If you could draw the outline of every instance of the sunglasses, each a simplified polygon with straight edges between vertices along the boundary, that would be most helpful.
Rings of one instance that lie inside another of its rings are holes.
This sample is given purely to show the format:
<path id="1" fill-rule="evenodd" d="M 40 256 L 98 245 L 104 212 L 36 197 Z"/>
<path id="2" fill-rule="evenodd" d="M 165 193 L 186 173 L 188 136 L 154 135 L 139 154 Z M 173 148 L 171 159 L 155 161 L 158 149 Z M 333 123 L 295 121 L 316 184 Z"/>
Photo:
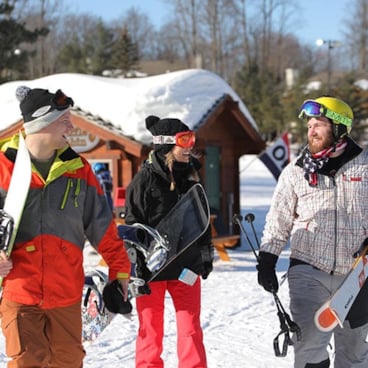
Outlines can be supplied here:
<path id="1" fill-rule="evenodd" d="M 194 146 L 195 142 L 195 132 L 190 130 L 191 131 L 180 132 L 175 134 L 175 136 L 164 136 L 162 135 L 153 137 L 153 143 L 156 144 L 174 144 L 182 148 L 191 148 Z"/>
<path id="2" fill-rule="evenodd" d="M 56 91 L 55 95 L 52 100 L 52 104 L 55 109 L 58 110 L 63 110 L 70 106 L 72 106 L 74 105 L 74 101 L 70 97 L 66 96 L 60 89 Z"/>
<path id="3" fill-rule="evenodd" d="M 306 100 L 301 107 L 300 112 L 298 118 L 301 119 L 306 119 L 310 117 L 325 117 L 332 120 L 336 123 L 351 126 L 352 123 L 352 119 L 341 114 L 333 111 L 318 103 L 312 100 Z"/>

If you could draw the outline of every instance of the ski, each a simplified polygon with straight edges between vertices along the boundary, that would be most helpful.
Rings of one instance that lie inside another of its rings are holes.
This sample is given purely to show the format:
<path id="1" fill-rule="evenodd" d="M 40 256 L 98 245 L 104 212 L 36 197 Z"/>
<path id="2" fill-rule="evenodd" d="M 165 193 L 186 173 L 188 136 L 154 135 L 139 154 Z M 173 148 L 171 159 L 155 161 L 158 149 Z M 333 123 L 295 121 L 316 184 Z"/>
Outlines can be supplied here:
<path id="1" fill-rule="evenodd" d="M 32 174 L 32 169 L 30 157 L 25 141 L 21 132 L 19 132 L 19 142 L 18 149 L 10 182 L 5 200 L 4 207 L 1 211 L 0 216 L 0 232 L 1 244 L 0 249 L 5 251 L 8 256 L 11 254 L 21 220 L 25 203 L 27 198 Z M 3 279 L 0 277 L 0 287 L 1 287 Z"/>
<path id="2" fill-rule="evenodd" d="M 360 290 L 364 284 L 368 276 L 368 237 L 362 244 L 360 249 L 358 252 L 358 256 L 351 269 L 338 288 L 328 300 L 319 308 L 315 314 L 315 323 L 318 329 L 325 332 L 330 331 L 339 324 L 342 327 L 344 321 Z"/>

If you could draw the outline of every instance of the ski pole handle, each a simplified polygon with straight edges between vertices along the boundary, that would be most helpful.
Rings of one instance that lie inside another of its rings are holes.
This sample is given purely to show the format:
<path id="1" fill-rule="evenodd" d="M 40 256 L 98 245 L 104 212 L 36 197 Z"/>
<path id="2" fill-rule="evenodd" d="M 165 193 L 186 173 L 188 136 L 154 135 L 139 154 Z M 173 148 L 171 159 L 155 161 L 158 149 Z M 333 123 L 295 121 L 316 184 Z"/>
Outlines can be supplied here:
<path id="1" fill-rule="evenodd" d="M 234 214 L 233 218 L 233 222 L 239 224 L 243 219 L 243 217 L 239 214 Z"/>
<path id="2" fill-rule="evenodd" d="M 254 214 L 250 213 L 249 213 L 245 216 L 245 220 L 249 223 L 252 223 L 253 222 L 255 218 Z"/>
<path id="3" fill-rule="evenodd" d="M 247 241 L 258 263 L 259 258 L 253 245 L 241 221 L 242 221 L 242 216 L 238 214 L 235 214 L 233 217 L 233 221 L 239 226 Z"/>
<path id="4" fill-rule="evenodd" d="M 250 213 L 248 213 L 245 217 L 246 221 L 249 223 L 250 223 L 251 228 L 258 247 L 258 251 L 260 249 L 260 245 L 255 229 L 253 222 L 255 219 L 255 218 L 254 214 Z"/>

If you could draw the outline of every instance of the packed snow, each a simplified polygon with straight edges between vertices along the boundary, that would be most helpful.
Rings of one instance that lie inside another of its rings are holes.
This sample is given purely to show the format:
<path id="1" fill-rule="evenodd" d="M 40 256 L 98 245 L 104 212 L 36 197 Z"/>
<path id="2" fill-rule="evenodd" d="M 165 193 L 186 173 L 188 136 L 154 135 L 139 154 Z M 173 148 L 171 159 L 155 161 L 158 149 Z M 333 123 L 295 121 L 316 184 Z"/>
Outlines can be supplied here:
<path id="1" fill-rule="evenodd" d="M 209 278 L 202 283 L 202 313 L 201 318 L 209 368 L 223 368 L 227 367 L 238 368 L 284 368 L 293 366 L 293 349 L 289 347 L 287 357 L 274 357 L 273 340 L 280 331 L 280 327 L 275 304 L 272 295 L 264 291 L 257 283 L 256 262 L 247 242 L 243 237 L 241 247 L 227 251 L 232 259 L 228 262 L 220 260 L 216 253 L 214 269 Z M 93 343 L 84 345 L 87 353 L 84 364 L 84 368 L 106 368 L 115 366 L 121 368 L 134 368 L 135 342 L 138 325 L 137 315 L 134 310 L 131 320 L 119 315 L 115 316 L 112 322 Z M 241 194 L 241 215 L 253 213 L 255 217 L 254 225 L 259 241 L 276 181 L 265 166 L 254 156 L 245 156 L 240 160 Z M 162 355 L 167 368 L 177 367 L 176 346 L 176 329 L 174 311 L 171 300 L 168 295 L 166 301 L 164 351 Z M 99 258 L 86 248 L 85 270 L 98 266 Z M 278 274 L 279 278 L 286 273 L 288 262 L 288 252 L 286 249 L 278 263 Z M 281 287 L 278 294 L 286 310 L 288 311 L 288 289 L 286 281 Z M 258 247 L 249 223 L 242 222 L 253 245 Z M 3 354 L 1 368 L 6 367 L 4 351 L 4 338 L 0 335 L 0 350 Z"/>

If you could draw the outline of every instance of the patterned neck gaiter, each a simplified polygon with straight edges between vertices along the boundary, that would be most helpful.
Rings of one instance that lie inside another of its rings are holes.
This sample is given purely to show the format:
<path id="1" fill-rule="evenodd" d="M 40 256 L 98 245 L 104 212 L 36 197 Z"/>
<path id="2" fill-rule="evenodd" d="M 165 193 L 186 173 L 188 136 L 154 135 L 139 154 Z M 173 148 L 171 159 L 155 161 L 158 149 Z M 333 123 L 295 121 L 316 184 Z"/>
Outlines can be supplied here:
<path id="1" fill-rule="evenodd" d="M 314 154 L 310 153 L 308 146 L 305 151 L 305 154 L 303 162 L 304 176 L 307 181 L 308 181 L 309 185 L 314 187 L 318 185 L 318 180 L 317 171 L 323 167 L 328 161 L 330 157 L 336 157 L 347 146 L 347 142 L 344 140 L 340 140 L 339 142 L 335 143 L 331 146 L 319 152 Z"/>

